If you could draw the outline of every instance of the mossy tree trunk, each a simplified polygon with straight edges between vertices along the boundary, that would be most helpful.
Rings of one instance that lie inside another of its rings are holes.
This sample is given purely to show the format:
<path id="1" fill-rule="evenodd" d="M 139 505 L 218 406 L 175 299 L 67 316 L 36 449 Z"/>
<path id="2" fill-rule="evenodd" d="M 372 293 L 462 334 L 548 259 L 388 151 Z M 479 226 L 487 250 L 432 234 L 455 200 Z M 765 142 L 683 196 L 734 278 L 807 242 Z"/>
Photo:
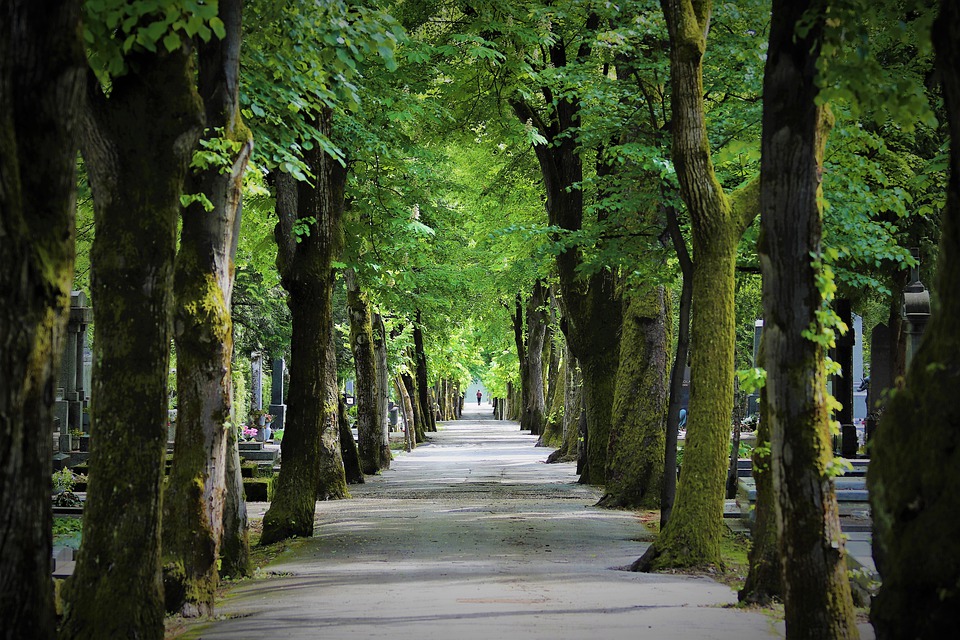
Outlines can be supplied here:
<path id="1" fill-rule="evenodd" d="M 316 146 L 303 155 L 314 176 L 309 182 L 297 182 L 287 174 L 277 173 L 275 177 L 278 221 L 275 231 L 278 248 L 278 269 L 283 287 L 287 291 L 292 325 L 290 378 L 284 434 L 281 444 L 282 465 L 276 481 L 274 499 L 264 517 L 261 544 L 268 544 L 294 536 L 309 537 L 313 533 L 314 516 L 322 465 L 324 431 L 338 434 L 336 401 L 331 405 L 326 390 L 328 352 L 331 343 L 332 325 L 331 300 L 332 287 L 331 268 L 343 210 L 347 169 Z M 330 136 L 332 115 L 329 109 L 318 114 L 316 125 L 321 135 Z M 293 232 L 296 224 L 308 226 L 309 234 L 299 236 Z"/>
<path id="2" fill-rule="evenodd" d="M 386 417 L 389 405 L 389 376 L 385 326 L 381 315 L 377 312 L 373 317 L 373 340 L 376 363 L 376 387 L 375 391 L 377 412 L 381 417 L 382 434 L 381 438 L 382 446 L 380 454 L 380 461 L 381 469 L 389 468 L 392 456 L 389 444 L 389 432 L 390 426 L 389 421 Z"/>
<path id="3" fill-rule="evenodd" d="M 826 393 L 825 351 L 823 345 L 805 335 L 812 326 L 826 332 L 816 314 L 823 308 L 823 295 L 816 284 L 819 275 L 810 255 L 819 255 L 822 230 L 821 175 L 823 152 L 830 122 L 829 110 L 817 106 L 816 67 L 825 14 L 815 3 L 774 0 L 765 76 L 761 172 L 761 237 L 758 251 L 763 274 L 764 334 L 763 340 L 768 412 L 771 436 L 771 457 L 787 631 L 788 638 L 858 638 L 832 475 L 828 471 L 833 458 Z M 801 20 L 810 27 L 802 37 L 797 32 Z"/>
<path id="4" fill-rule="evenodd" d="M 378 383 L 377 356 L 375 352 L 372 317 L 368 298 L 366 293 L 360 289 L 353 268 L 347 268 L 344 273 L 347 291 L 347 298 L 350 326 L 350 342 L 355 365 L 357 418 L 356 425 L 358 433 L 360 465 L 364 474 L 377 474 L 383 467 L 382 456 L 384 448 L 384 415 L 381 411 L 377 388 Z"/>
<path id="5" fill-rule="evenodd" d="M 51 495 L 53 405 L 68 319 L 74 264 L 77 138 L 85 63 L 79 35 L 80 2 L 43 2 L 29 0 L 4 3 L 0 13 L 0 264 L 0 424 L 0 594 L 1 639 L 35 638 L 44 640 L 56 637 L 51 568 L 52 522 Z"/>
<path id="6" fill-rule="evenodd" d="M 548 412 L 544 422 L 544 429 L 536 446 L 557 448 L 556 458 L 563 456 L 564 440 L 563 422 L 565 390 L 564 386 L 567 364 L 566 360 L 560 360 L 556 372 L 557 381 L 552 386 L 552 400 L 548 408 Z"/>
<path id="7" fill-rule="evenodd" d="M 669 522 L 676 496 L 677 478 L 677 462 L 680 410 L 684 374 L 688 361 L 690 333 L 690 314 L 692 303 L 692 278 L 693 266 L 675 209 L 671 206 L 667 206 L 664 211 L 667 222 L 667 229 L 679 263 L 682 278 L 682 282 L 678 313 L 677 347 L 670 374 L 670 392 L 667 413 L 663 476 L 661 492 L 661 507 L 660 529 L 664 530 Z"/>
<path id="8" fill-rule="evenodd" d="M 228 430 L 236 428 L 232 421 L 232 366 L 233 344 L 231 310 L 235 257 L 239 236 L 242 181 L 252 147 L 252 136 L 239 119 L 238 83 L 241 12 L 240 0 L 219 0 L 219 15 L 226 28 L 226 36 L 200 45 L 198 87 L 204 101 L 208 136 L 230 140 L 235 151 L 228 167 L 212 166 L 187 177 L 187 192 L 205 194 L 214 207 L 210 212 L 197 202 L 183 209 L 180 247 L 176 259 L 174 279 L 174 333 L 178 359 L 177 375 L 178 409 L 174 459 L 164 495 L 162 525 L 162 556 L 166 609 L 190 617 L 212 614 L 218 578 L 217 566 L 222 536 Z"/>
<path id="9" fill-rule="evenodd" d="M 338 413 L 339 441 L 345 480 L 347 484 L 363 484 L 365 480 L 361 465 L 360 457 L 357 443 L 353 437 L 344 399 L 341 395 L 338 399 Z"/>
<path id="10" fill-rule="evenodd" d="M 748 603 L 755 603 L 766 607 L 774 598 L 782 600 L 783 593 L 779 545 L 775 508 L 777 496 L 774 490 L 770 452 L 770 423 L 766 389 L 762 388 L 760 392 L 759 409 L 760 419 L 758 424 L 756 444 L 752 454 L 752 473 L 755 481 L 756 497 L 754 512 L 754 522 L 751 528 L 751 544 L 748 556 L 749 570 L 743 587 L 738 593 L 738 601 Z M 758 366 L 763 367 L 763 347 L 761 342 Z"/>
<path id="11" fill-rule="evenodd" d="M 229 429 L 227 435 L 228 440 L 225 462 L 225 492 L 223 514 L 223 532 L 220 550 L 220 576 L 234 578 L 245 577 L 250 574 L 250 559 L 249 530 L 245 494 L 241 472 L 241 462 L 238 446 L 238 435 L 235 429 Z"/>
<path id="12" fill-rule="evenodd" d="M 430 397 L 429 384 L 429 378 L 423 333 L 422 312 L 418 308 L 415 314 L 415 320 L 413 324 L 414 354 L 415 372 L 417 391 L 420 405 L 424 431 L 436 432 L 436 423 L 434 405 Z"/>
<path id="13" fill-rule="evenodd" d="M 904 386 L 891 397 L 876 433 L 868 478 L 873 520 L 874 557 L 883 583 L 871 606 L 871 619 L 880 640 L 899 638 L 944 638 L 955 634 L 960 595 L 957 578 L 960 573 L 960 522 L 956 515 L 960 509 L 960 420 L 954 404 L 960 384 L 960 186 L 960 8 L 957 3 L 943 1 L 933 31 L 936 60 L 946 105 L 951 139 L 950 170 L 946 206 L 943 212 L 936 289 L 940 301 L 932 316 L 921 345 L 911 361 Z"/>
<path id="14" fill-rule="evenodd" d="M 756 215 L 760 184 L 754 179 L 728 197 L 715 176 L 707 138 L 702 71 L 711 7 L 710 1 L 661 0 L 670 36 L 672 123 L 672 152 L 683 199 L 691 216 L 692 243 L 695 260 L 692 273 L 691 382 L 683 474 L 668 527 L 634 566 L 634 570 L 720 564 L 720 541 L 723 528 L 724 485 L 733 397 L 735 326 L 734 297 L 734 270 L 739 238 Z"/>
<path id="15" fill-rule="evenodd" d="M 356 445 L 347 423 L 341 422 L 339 407 L 342 401 L 337 374 L 335 335 L 331 330 L 326 355 L 325 375 L 323 385 L 324 393 L 322 426 L 320 436 L 319 475 L 317 489 L 317 497 L 321 500 L 334 500 L 348 498 L 346 456 L 351 458 L 352 478 L 358 482 L 363 482 Z M 330 280 L 334 282 L 334 274 L 331 270 Z M 347 438 L 342 437 L 345 428 Z"/>
<path id="16" fill-rule="evenodd" d="M 416 381 L 414 376 L 408 372 L 401 373 L 401 379 L 409 396 L 413 416 L 413 420 L 411 424 L 414 442 L 418 444 L 424 442 L 426 429 L 424 424 L 423 411 L 421 405 Z"/>
<path id="17" fill-rule="evenodd" d="M 164 607 L 160 565 L 160 506 L 167 433 L 168 375 L 177 223 L 187 166 L 202 130 L 203 106 L 197 91 L 192 51 L 184 46 L 172 52 L 128 54 L 129 74 L 113 78 L 108 97 L 95 79 L 88 83 L 88 105 L 81 144 L 92 190 L 97 233 L 91 251 L 91 286 L 95 326 L 91 418 L 90 470 L 82 542 L 75 570 L 66 585 L 62 638 L 126 637 L 163 638 Z"/>
<path id="18" fill-rule="evenodd" d="M 625 293 L 624 323 L 621 336 L 620 363 L 617 374 L 609 445 L 606 492 L 601 501 L 602 506 L 640 508 L 657 508 L 660 500 L 665 443 L 665 424 L 668 394 L 667 376 L 670 339 L 668 294 L 663 287 L 649 287 Z"/>

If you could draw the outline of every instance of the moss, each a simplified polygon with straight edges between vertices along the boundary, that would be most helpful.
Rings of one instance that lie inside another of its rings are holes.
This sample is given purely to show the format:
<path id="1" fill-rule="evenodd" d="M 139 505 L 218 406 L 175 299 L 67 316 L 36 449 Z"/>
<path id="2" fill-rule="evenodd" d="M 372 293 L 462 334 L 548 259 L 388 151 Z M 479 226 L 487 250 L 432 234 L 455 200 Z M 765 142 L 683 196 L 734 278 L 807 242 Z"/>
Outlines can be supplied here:
<path id="1" fill-rule="evenodd" d="M 657 508 L 659 504 L 663 473 L 667 395 L 668 348 L 669 342 L 665 297 L 662 287 L 626 293 L 619 365 L 613 404 L 606 479 L 606 495 L 601 503 L 607 506 Z"/>
<path id="2" fill-rule="evenodd" d="M 248 502 L 269 502 L 273 500 L 274 492 L 274 477 L 245 477 L 243 483 L 246 499 Z"/>

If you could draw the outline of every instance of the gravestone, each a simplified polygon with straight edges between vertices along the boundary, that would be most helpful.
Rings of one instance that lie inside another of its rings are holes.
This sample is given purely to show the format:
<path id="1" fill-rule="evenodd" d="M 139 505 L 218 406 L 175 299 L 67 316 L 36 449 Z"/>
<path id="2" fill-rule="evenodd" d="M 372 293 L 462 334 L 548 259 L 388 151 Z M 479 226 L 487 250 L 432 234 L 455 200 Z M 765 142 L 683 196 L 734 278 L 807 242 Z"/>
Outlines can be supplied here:
<path id="1" fill-rule="evenodd" d="M 271 402 L 269 409 L 269 413 L 273 415 L 272 430 L 283 429 L 284 425 L 285 412 L 286 406 L 283 402 L 284 392 L 284 384 L 285 362 L 283 358 L 273 359 Z"/>
<path id="2" fill-rule="evenodd" d="M 85 347 L 87 326 L 93 322 L 92 308 L 88 306 L 86 295 L 81 291 L 72 291 L 71 296 L 71 303 L 54 406 L 55 424 L 55 433 L 60 441 L 60 449 L 69 444 L 62 436 L 68 435 L 72 432 L 83 431 L 85 426 L 84 410 L 89 401 L 89 364 Z"/>
<path id="3" fill-rule="evenodd" d="M 902 302 L 902 317 L 905 322 L 906 340 L 906 365 L 908 369 L 914 354 L 918 348 L 930 316 L 930 295 L 920 280 L 919 269 L 919 253 L 916 249 L 911 252 L 917 260 L 917 265 L 911 268 L 911 282 L 904 288 Z"/>
<path id="4" fill-rule="evenodd" d="M 837 298 L 834 305 L 837 315 L 849 328 L 848 332 L 836 336 L 835 358 L 841 368 L 841 374 L 833 376 L 833 388 L 832 393 L 841 406 L 837 413 L 836 417 L 840 424 L 840 455 L 846 458 L 853 458 L 857 456 L 858 444 L 857 432 L 853 420 L 854 416 L 853 411 L 854 376 L 853 357 L 855 338 L 850 299 Z"/>
<path id="5" fill-rule="evenodd" d="M 251 410 L 254 411 L 262 410 L 263 406 L 263 358 L 261 353 L 257 352 L 251 355 L 252 387 L 252 399 Z"/>

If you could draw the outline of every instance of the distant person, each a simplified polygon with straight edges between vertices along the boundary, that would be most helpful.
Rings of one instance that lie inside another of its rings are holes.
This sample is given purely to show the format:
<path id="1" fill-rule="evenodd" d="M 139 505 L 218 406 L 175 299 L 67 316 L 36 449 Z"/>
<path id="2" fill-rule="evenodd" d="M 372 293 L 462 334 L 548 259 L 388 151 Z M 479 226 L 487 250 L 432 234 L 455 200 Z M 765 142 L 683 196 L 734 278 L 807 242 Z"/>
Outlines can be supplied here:
<path id="1" fill-rule="evenodd" d="M 478 390 L 476 395 L 477 399 L 477 401 L 478 407 L 481 403 L 482 393 L 480 390 Z"/>
<path id="2" fill-rule="evenodd" d="M 679 413 L 679 418 L 678 427 L 682 429 L 685 428 L 687 420 L 687 409 L 681 409 Z"/>

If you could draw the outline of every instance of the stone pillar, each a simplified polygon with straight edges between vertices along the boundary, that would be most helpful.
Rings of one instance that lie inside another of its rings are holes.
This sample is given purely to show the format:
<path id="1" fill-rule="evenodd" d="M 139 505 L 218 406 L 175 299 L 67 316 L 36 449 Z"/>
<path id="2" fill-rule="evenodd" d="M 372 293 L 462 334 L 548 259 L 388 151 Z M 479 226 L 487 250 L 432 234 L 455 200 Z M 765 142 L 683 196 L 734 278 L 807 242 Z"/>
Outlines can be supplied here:
<path id="1" fill-rule="evenodd" d="M 874 327 L 871 336 L 871 367 L 868 390 L 867 403 L 868 416 L 866 422 L 866 438 L 869 443 L 878 422 L 879 411 L 884 391 L 892 387 L 893 383 L 893 369 L 891 341 L 892 336 L 888 325 L 881 323 Z"/>
<path id="2" fill-rule="evenodd" d="M 930 295 L 920 280 L 919 271 L 919 260 L 918 251 L 913 250 L 914 257 L 918 259 L 918 264 L 911 269 L 911 281 L 905 288 L 903 292 L 902 309 L 902 317 L 906 324 L 906 366 L 908 370 L 913 356 L 918 348 L 930 316 Z"/>
<path id="3" fill-rule="evenodd" d="M 252 399 L 251 411 L 255 411 L 263 409 L 263 358 L 261 353 L 257 352 L 251 355 Z"/>
<path id="4" fill-rule="evenodd" d="M 856 457 L 858 448 L 858 441 L 856 428 L 853 422 L 853 403 L 854 381 L 853 355 L 855 339 L 850 299 L 837 298 L 835 305 L 835 309 L 839 317 L 849 328 L 845 334 L 836 336 L 836 359 L 841 368 L 841 373 L 833 378 L 833 394 L 842 407 L 837 413 L 837 419 L 840 423 L 841 434 L 840 443 L 840 455 L 846 458 Z"/>
<path id="5" fill-rule="evenodd" d="M 284 386 L 285 361 L 283 358 L 273 359 L 271 404 L 268 412 L 274 416 L 272 427 L 273 430 L 282 429 L 284 425 L 285 411 L 286 407 L 283 402 L 284 394 Z"/>

